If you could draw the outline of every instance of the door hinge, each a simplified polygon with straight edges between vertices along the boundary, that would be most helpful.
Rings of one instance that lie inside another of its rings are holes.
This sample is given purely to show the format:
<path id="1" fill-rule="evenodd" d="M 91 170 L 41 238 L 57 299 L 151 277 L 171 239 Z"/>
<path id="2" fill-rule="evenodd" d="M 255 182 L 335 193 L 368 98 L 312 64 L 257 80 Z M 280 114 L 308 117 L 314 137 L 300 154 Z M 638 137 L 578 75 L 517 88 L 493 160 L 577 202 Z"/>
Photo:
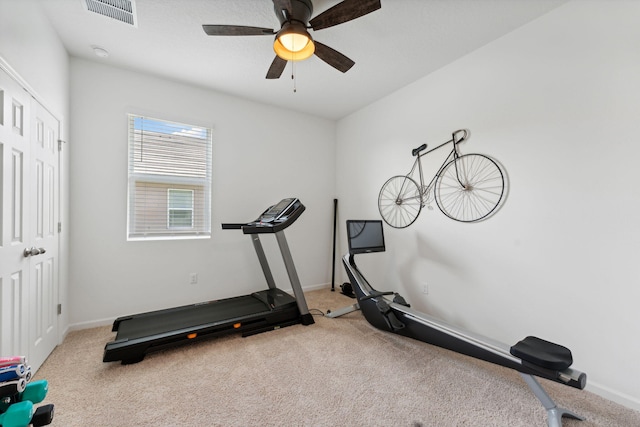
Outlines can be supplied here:
<path id="1" fill-rule="evenodd" d="M 62 144 L 66 142 L 66 141 L 59 139 L 58 140 L 58 150 L 61 151 L 62 151 Z"/>
<path id="2" fill-rule="evenodd" d="M 62 314 L 62 304 L 58 304 L 57 307 L 57 314 L 60 315 Z"/>
<path id="3" fill-rule="evenodd" d="M 62 231 L 62 224 L 60 221 L 58 224 L 58 233 L 61 233 Z"/>

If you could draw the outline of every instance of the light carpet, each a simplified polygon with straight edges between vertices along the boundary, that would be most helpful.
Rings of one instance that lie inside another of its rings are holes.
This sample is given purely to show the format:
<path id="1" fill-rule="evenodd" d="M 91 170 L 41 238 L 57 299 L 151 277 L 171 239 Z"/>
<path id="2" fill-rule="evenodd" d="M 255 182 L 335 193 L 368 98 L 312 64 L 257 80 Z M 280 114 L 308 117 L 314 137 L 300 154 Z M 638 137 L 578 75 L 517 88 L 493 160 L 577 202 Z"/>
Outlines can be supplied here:
<path id="1" fill-rule="evenodd" d="M 325 318 L 314 309 L 316 324 L 308 326 L 298 325 L 245 338 L 238 335 L 216 338 L 147 355 L 140 364 L 102 363 L 104 345 L 115 338 L 109 326 L 72 332 L 47 360 L 35 376 L 49 380 L 50 391 L 45 402 L 55 404 L 55 417 L 52 425 L 68 427 L 103 426 L 422 426 L 546 427 L 546 412 L 517 372 L 407 338 L 374 329 L 358 311 L 336 319 Z M 585 421 L 564 419 L 563 427 L 623 427 L 640 426 L 640 412 L 634 411 L 590 393 L 540 379 L 541 383 L 557 404 L 586 417 Z M 323 312 L 352 304 L 354 300 L 326 289 L 306 293 L 309 307 Z M 578 363 L 581 355 L 573 355 Z"/>

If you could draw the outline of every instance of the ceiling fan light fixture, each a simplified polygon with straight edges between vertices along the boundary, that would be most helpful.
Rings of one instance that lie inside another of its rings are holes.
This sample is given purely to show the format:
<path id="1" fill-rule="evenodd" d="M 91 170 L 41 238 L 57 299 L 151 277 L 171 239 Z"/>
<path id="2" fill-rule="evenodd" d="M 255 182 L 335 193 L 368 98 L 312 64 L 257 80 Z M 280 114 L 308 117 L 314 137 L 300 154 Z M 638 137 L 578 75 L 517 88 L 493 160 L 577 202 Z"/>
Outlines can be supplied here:
<path id="1" fill-rule="evenodd" d="M 302 24 L 291 22 L 286 22 L 276 36 L 273 47 L 275 52 L 279 57 L 288 61 L 299 61 L 304 60 L 312 56 L 315 51 L 315 46 L 313 40 Z"/>

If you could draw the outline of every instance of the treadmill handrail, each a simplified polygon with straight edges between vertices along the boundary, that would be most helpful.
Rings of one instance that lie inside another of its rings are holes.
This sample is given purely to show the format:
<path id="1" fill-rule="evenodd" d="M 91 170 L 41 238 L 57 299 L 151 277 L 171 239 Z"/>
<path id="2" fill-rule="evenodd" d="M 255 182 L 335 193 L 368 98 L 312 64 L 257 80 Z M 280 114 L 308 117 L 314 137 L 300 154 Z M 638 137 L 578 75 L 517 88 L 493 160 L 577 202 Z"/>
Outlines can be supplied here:
<path id="1" fill-rule="evenodd" d="M 247 225 L 244 223 L 222 223 L 221 226 L 222 229 L 240 229 L 245 225 Z"/>

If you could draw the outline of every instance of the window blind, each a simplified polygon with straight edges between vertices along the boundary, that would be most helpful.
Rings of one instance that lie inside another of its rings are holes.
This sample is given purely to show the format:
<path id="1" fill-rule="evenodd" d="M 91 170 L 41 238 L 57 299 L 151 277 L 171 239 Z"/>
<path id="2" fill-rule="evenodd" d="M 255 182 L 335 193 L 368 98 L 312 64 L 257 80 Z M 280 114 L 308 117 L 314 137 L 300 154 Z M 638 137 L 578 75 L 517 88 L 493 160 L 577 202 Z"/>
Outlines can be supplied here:
<path id="1" fill-rule="evenodd" d="M 129 146 L 128 171 L 129 178 L 128 195 L 128 240 L 146 239 L 211 237 L 211 212 L 212 138 L 210 129 L 134 115 L 128 115 L 128 142 Z"/>

